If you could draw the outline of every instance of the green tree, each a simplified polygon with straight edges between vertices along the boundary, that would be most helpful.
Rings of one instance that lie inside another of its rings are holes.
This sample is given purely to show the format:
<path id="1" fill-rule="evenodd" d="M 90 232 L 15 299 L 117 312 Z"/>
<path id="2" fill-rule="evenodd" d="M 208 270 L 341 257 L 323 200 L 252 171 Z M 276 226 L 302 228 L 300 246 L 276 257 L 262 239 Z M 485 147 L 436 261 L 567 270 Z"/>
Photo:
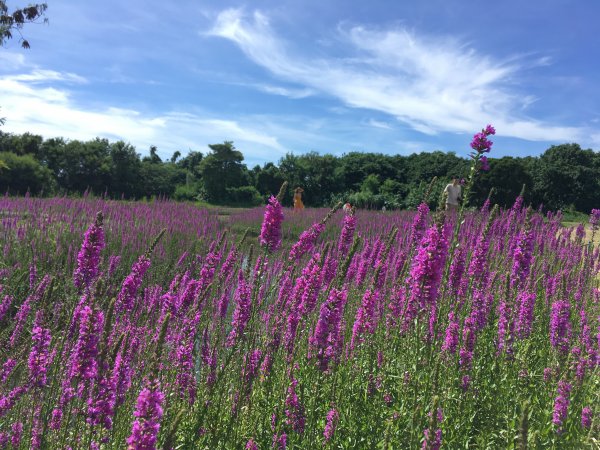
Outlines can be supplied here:
<path id="1" fill-rule="evenodd" d="M 127 198 L 139 195 L 140 188 L 138 188 L 141 177 L 141 163 L 140 158 L 133 146 L 122 141 L 112 143 L 109 150 L 110 166 L 110 190 L 113 195 L 127 197 Z"/>
<path id="2" fill-rule="evenodd" d="M 21 32 L 25 24 L 39 22 L 42 18 L 44 23 L 48 23 L 45 17 L 45 13 L 47 9 L 47 3 L 35 4 L 31 4 L 25 7 L 9 10 L 5 0 L 0 0 L 0 45 L 4 45 L 6 41 L 13 38 L 13 33 L 17 32 L 19 36 L 19 41 L 22 47 L 28 49 L 30 46 L 29 42 L 23 36 Z"/>
<path id="3" fill-rule="evenodd" d="M 228 189 L 240 187 L 248 184 L 247 169 L 242 162 L 244 158 L 242 153 L 236 149 L 231 141 L 226 141 L 222 144 L 214 144 L 208 145 L 212 152 L 204 158 L 202 160 L 199 165 L 199 170 L 206 195 L 208 201 L 216 203 L 228 202 Z"/>
<path id="4" fill-rule="evenodd" d="M 530 194 L 533 187 L 533 179 L 526 166 L 521 158 L 504 157 L 497 159 L 490 159 L 490 170 L 480 174 L 474 186 L 470 196 L 470 203 L 474 206 L 481 206 L 485 200 L 491 188 L 494 188 L 494 193 L 491 201 L 503 207 L 510 207 L 522 190 L 523 184 L 527 187 L 525 200 L 530 201 L 532 197 Z"/>
<path id="5" fill-rule="evenodd" d="M 284 181 L 284 177 L 279 168 L 273 163 L 269 162 L 261 168 L 257 166 L 258 170 L 255 170 L 255 175 L 256 179 L 255 184 L 257 189 L 260 194 L 266 197 L 270 195 L 276 195 Z"/>
<path id="6" fill-rule="evenodd" d="M 137 186 L 138 194 L 146 197 L 164 195 L 170 197 L 174 194 L 177 184 L 181 184 L 185 183 L 185 172 L 172 164 L 151 162 L 146 160 L 141 162 L 140 173 L 140 179 Z"/>
<path id="7" fill-rule="evenodd" d="M 53 191 L 55 186 L 53 177 L 51 171 L 42 165 L 31 155 L 19 155 L 9 152 L 0 152 L 0 160 L 5 162 L 9 169 L 0 171 L 0 189 L 3 193 L 9 190 L 13 193 L 24 194 L 28 191 L 34 194 L 38 194 L 43 191 L 49 193 Z"/>
<path id="8" fill-rule="evenodd" d="M 149 156 L 144 157 L 142 161 L 144 162 L 148 162 L 154 164 L 158 164 L 162 163 L 162 159 L 160 157 L 157 152 L 157 147 L 153 145 L 151 145 L 149 151 Z"/>
<path id="9" fill-rule="evenodd" d="M 381 184 L 379 178 L 376 174 L 369 174 L 364 180 L 361 185 L 361 192 L 366 192 L 372 194 L 378 194 Z"/>
<path id="10" fill-rule="evenodd" d="M 598 206 L 597 202 L 600 197 L 600 173 L 597 161 L 597 155 L 591 149 L 583 150 L 578 144 L 572 143 L 549 147 L 540 157 L 534 177 L 535 181 L 534 188 L 538 197 L 543 199 L 544 205 L 550 209 L 568 208 L 572 207 L 578 211 L 587 212 Z"/>

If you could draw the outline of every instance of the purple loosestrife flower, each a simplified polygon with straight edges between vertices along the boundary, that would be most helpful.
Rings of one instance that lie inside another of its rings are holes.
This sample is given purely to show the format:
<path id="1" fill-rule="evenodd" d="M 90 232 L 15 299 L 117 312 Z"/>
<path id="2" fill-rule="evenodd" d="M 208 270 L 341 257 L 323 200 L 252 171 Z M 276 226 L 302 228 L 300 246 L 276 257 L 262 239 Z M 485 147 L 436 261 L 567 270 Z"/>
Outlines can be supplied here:
<path id="1" fill-rule="evenodd" d="M 446 329 L 444 342 L 442 346 L 442 351 L 450 354 L 454 354 L 458 346 L 459 341 L 459 337 L 460 325 L 455 313 L 451 311 L 448 316 L 449 323 Z"/>
<path id="2" fill-rule="evenodd" d="M 27 387 L 23 386 L 18 386 L 9 391 L 8 395 L 0 397 L 0 418 L 6 414 L 10 409 L 12 409 L 15 404 L 27 391 Z"/>
<path id="3" fill-rule="evenodd" d="M 12 434 L 11 435 L 11 443 L 14 448 L 18 448 L 20 445 L 22 437 L 23 431 L 23 423 L 21 422 L 16 422 L 12 425 L 11 430 Z"/>
<path id="4" fill-rule="evenodd" d="M 489 171 L 490 169 L 488 158 L 486 156 L 482 156 L 480 160 L 481 166 L 481 170 L 484 171 Z"/>
<path id="5" fill-rule="evenodd" d="M 288 388 L 285 403 L 285 407 L 286 423 L 292 426 L 292 428 L 296 433 L 300 434 L 304 433 L 305 423 L 304 409 L 297 396 L 295 389 L 298 383 L 297 379 L 292 379 L 289 387 Z"/>
<path id="6" fill-rule="evenodd" d="M 33 294 L 27 297 L 27 298 L 20 307 L 15 319 L 16 323 L 15 327 L 9 341 L 10 346 L 14 347 L 18 340 L 25 325 L 33 304 L 37 303 L 42 297 L 46 289 L 50 282 L 50 278 L 47 274 L 42 280 Z"/>
<path id="7" fill-rule="evenodd" d="M 414 216 L 411 228 L 410 243 L 411 246 L 415 245 L 420 242 L 423 234 L 427 225 L 428 214 L 430 210 L 428 204 L 424 202 L 418 206 L 416 215 Z"/>
<path id="8" fill-rule="evenodd" d="M 571 335 L 570 312 L 570 303 L 565 300 L 561 301 L 555 301 L 552 305 L 551 309 L 550 328 L 550 339 L 552 346 L 558 349 L 561 353 L 566 354 L 569 349 L 569 343 Z"/>
<path id="9" fill-rule="evenodd" d="M 7 432 L 0 432 L 0 449 L 4 449 L 8 447 L 7 446 L 9 440 L 9 436 Z"/>
<path id="10" fill-rule="evenodd" d="M 259 450 L 259 448 L 258 446 L 252 438 L 248 440 L 245 446 L 245 450 Z"/>
<path id="11" fill-rule="evenodd" d="M 595 229 L 599 226 L 600 222 L 600 209 L 592 209 L 590 215 L 589 222 L 593 229 Z"/>
<path id="12" fill-rule="evenodd" d="M 352 243 L 356 227 L 357 220 L 355 214 L 348 214 L 344 216 L 342 229 L 338 245 L 338 251 L 339 257 L 344 257 L 347 253 Z"/>
<path id="13" fill-rule="evenodd" d="M 288 315 L 286 319 L 286 328 L 284 338 L 285 347 L 289 355 L 293 353 L 295 342 L 297 329 L 300 319 L 300 314 L 297 305 L 292 305 L 289 311 Z"/>
<path id="14" fill-rule="evenodd" d="M 438 428 L 435 433 L 435 436 L 431 437 L 430 435 L 431 433 L 429 429 L 424 430 L 424 441 L 422 445 L 422 450 L 438 450 L 441 448 L 442 440 L 442 430 Z"/>
<path id="15" fill-rule="evenodd" d="M 339 413 L 335 408 L 331 408 L 328 412 L 326 416 L 326 422 L 323 434 L 325 439 L 325 442 L 329 442 L 333 436 L 339 420 Z"/>
<path id="16" fill-rule="evenodd" d="M 475 248 L 471 257 L 467 273 L 469 278 L 473 280 L 473 286 L 482 286 L 487 276 L 488 272 L 486 269 L 487 256 L 489 249 L 490 239 L 489 234 L 480 234 L 475 245 Z"/>
<path id="17" fill-rule="evenodd" d="M 283 433 L 280 435 L 275 434 L 273 437 L 273 442 L 272 446 L 273 448 L 277 447 L 278 449 L 279 450 L 285 450 L 287 447 L 287 433 Z"/>
<path id="18" fill-rule="evenodd" d="M 525 292 L 520 292 L 516 301 L 519 306 L 517 325 L 517 334 L 522 339 L 529 337 L 532 327 L 536 297 L 535 293 Z"/>
<path id="19" fill-rule="evenodd" d="M 435 223 L 427 231 L 423 238 L 411 265 L 410 273 L 405 283 L 410 287 L 404 314 L 404 328 L 406 329 L 420 311 L 429 311 L 433 318 L 435 314 L 438 291 L 442 277 L 448 246 L 448 242 L 441 229 Z M 433 335 L 432 324 L 430 323 L 430 335 Z"/>
<path id="20" fill-rule="evenodd" d="M 496 130 L 495 129 L 492 125 L 488 124 L 484 130 L 484 133 L 487 135 L 494 135 L 496 134 Z"/>
<path id="21" fill-rule="evenodd" d="M 7 381 L 13 370 L 17 364 L 17 360 L 12 358 L 9 358 L 2 366 L 0 370 L 0 383 L 3 384 Z"/>
<path id="22" fill-rule="evenodd" d="M 228 255 L 220 269 L 220 275 L 221 279 L 227 279 L 231 273 L 236 261 L 237 253 L 236 249 L 232 246 Z"/>
<path id="23" fill-rule="evenodd" d="M 88 414 L 87 423 L 93 426 L 100 425 L 108 431 L 112 428 L 114 412 L 116 403 L 116 389 L 115 380 L 110 378 L 110 372 L 106 371 L 98 383 L 93 398 L 88 399 Z"/>
<path id="24" fill-rule="evenodd" d="M 98 373 L 98 364 L 97 360 L 98 354 L 98 346 L 103 328 L 104 320 L 103 312 L 99 310 L 95 311 L 89 306 L 84 306 L 81 312 L 80 326 L 79 331 L 79 337 L 73 351 L 70 363 L 69 372 L 69 377 L 76 377 L 85 380 L 91 380 L 96 378 Z"/>
<path id="25" fill-rule="evenodd" d="M 201 292 L 205 290 L 212 281 L 213 280 L 216 267 L 221 259 L 222 255 L 219 251 L 212 249 L 207 255 L 204 263 L 200 271 L 198 282 L 198 288 L 197 292 Z M 213 244 L 214 248 L 217 246 Z"/>
<path id="26" fill-rule="evenodd" d="M 337 343 L 340 324 L 347 298 L 347 291 L 338 289 L 332 289 L 328 299 L 323 302 L 320 308 L 319 317 L 314 332 L 309 339 L 309 343 L 316 351 L 320 369 L 326 371 L 330 360 L 334 356 L 335 350 L 335 344 Z"/>
<path id="27" fill-rule="evenodd" d="M 13 297 L 9 295 L 6 295 L 0 304 L 0 322 L 4 318 L 10 307 L 13 301 Z"/>
<path id="28" fill-rule="evenodd" d="M 110 381 L 116 388 L 116 406 L 121 405 L 125 400 L 125 396 L 131 385 L 131 380 L 132 372 L 129 355 L 122 350 L 117 353 L 114 364 Z"/>
<path id="29" fill-rule="evenodd" d="M 261 230 L 260 237 L 259 235 L 260 244 L 266 246 L 269 251 L 275 251 L 280 248 L 282 240 L 281 226 L 284 219 L 284 217 L 281 204 L 276 197 L 271 196 L 265 209 L 264 217 Z"/>
<path id="30" fill-rule="evenodd" d="M 321 233 L 325 230 L 325 223 L 314 223 L 309 229 L 302 232 L 298 240 L 292 247 L 289 254 L 289 261 L 291 262 L 300 260 L 303 255 L 312 249 Z"/>
<path id="31" fill-rule="evenodd" d="M 105 246 L 105 241 L 104 232 L 102 224 L 102 213 L 98 213 L 95 221 L 88 229 L 85 233 L 82 245 L 77 257 L 77 266 L 73 274 L 74 285 L 79 289 L 83 287 L 89 287 L 92 281 L 97 277 L 100 260 L 100 256 L 101 252 Z"/>
<path id="32" fill-rule="evenodd" d="M 490 152 L 493 142 L 488 140 L 488 136 L 496 134 L 495 128 L 489 125 L 479 133 L 476 133 L 473 137 L 470 147 L 478 153 L 486 153 Z"/>
<path id="33" fill-rule="evenodd" d="M 124 280 L 116 301 L 116 310 L 120 313 L 131 312 L 133 308 L 135 298 L 139 288 L 142 284 L 143 278 L 151 263 L 149 259 L 143 254 L 133 265 L 130 273 Z"/>
<path id="34" fill-rule="evenodd" d="M 260 365 L 263 354 L 260 349 L 256 349 L 244 356 L 244 367 L 242 375 L 244 380 L 247 385 L 251 384 L 257 375 Z"/>
<path id="35" fill-rule="evenodd" d="M 471 368 L 472 361 L 475 344 L 477 335 L 476 334 L 476 325 L 472 317 L 468 317 L 465 321 L 463 327 L 463 345 L 459 352 L 459 364 L 462 369 L 467 370 Z"/>
<path id="36" fill-rule="evenodd" d="M 37 277 L 37 268 L 34 260 L 31 264 L 30 267 L 29 279 L 30 289 L 34 288 Z"/>
<path id="37" fill-rule="evenodd" d="M 299 310 L 301 314 L 309 314 L 314 310 L 323 280 L 323 272 L 319 264 L 320 254 L 315 254 L 307 266 L 302 270 L 302 277 L 304 280 L 303 289 L 300 297 Z"/>
<path id="38" fill-rule="evenodd" d="M 569 404 L 570 404 L 570 393 L 572 389 L 572 385 L 562 380 L 559 381 L 557 391 L 558 395 L 555 399 L 552 422 L 557 428 L 557 432 L 560 433 L 563 431 L 562 426 L 567 417 Z"/>
<path id="39" fill-rule="evenodd" d="M 593 415 L 592 409 L 587 406 L 582 409 L 581 418 L 581 423 L 582 427 L 588 429 L 591 427 Z"/>
<path id="40" fill-rule="evenodd" d="M 50 330 L 41 326 L 40 324 L 41 320 L 39 314 L 34 324 L 32 332 L 32 347 L 29 356 L 28 363 L 31 385 L 38 387 L 42 387 L 46 385 L 47 377 L 47 368 L 50 362 L 49 350 L 51 339 Z"/>
<path id="41" fill-rule="evenodd" d="M 463 276 L 465 269 L 466 261 L 465 263 L 466 255 L 466 250 L 462 247 L 458 247 L 455 252 L 450 267 L 450 271 L 448 279 L 450 291 L 458 298 L 462 298 L 464 294 L 463 289 L 466 289 L 465 283 L 463 283 Z"/>
<path id="42" fill-rule="evenodd" d="M 157 380 L 153 383 L 147 383 L 147 386 L 143 388 L 138 397 L 135 410 L 133 414 L 136 419 L 133 424 L 131 435 L 127 440 L 128 450 L 148 450 L 156 448 L 157 438 L 160 428 L 160 422 L 163 415 L 163 410 L 162 405 L 165 398 L 164 394 L 160 390 L 160 383 Z"/>
<path id="43" fill-rule="evenodd" d="M 42 404 L 41 402 L 36 405 L 33 414 L 33 418 L 31 432 L 31 441 L 30 450 L 38 450 L 41 446 L 41 440 L 44 426 L 43 421 L 41 417 Z"/>
<path id="44" fill-rule="evenodd" d="M 484 201 L 484 202 L 480 210 L 480 211 L 482 214 L 486 214 L 489 212 L 491 205 L 491 201 L 489 197 Z"/>
<path id="45" fill-rule="evenodd" d="M 233 313 L 232 322 L 232 329 L 227 339 L 227 346 L 233 346 L 242 337 L 251 315 L 251 288 L 244 278 L 243 271 L 240 271 L 238 277 L 238 285 L 235 294 L 236 307 Z"/>
<path id="46" fill-rule="evenodd" d="M 530 229 L 527 228 L 517 236 L 513 252 L 513 264 L 510 282 L 511 288 L 515 288 L 515 287 L 523 284 L 529 275 L 533 257 L 532 257 L 534 245 L 533 235 Z"/>
<path id="47" fill-rule="evenodd" d="M 194 368 L 193 351 L 195 336 L 194 330 L 186 329 L 183 334 L 183 338 L 177 347 L 176 352 L 177 373 L 176 378 L 176 382 L 179 388 L 179 394 L 182 399 L 188 398 L 191 406 L 195 402 L 196 394 L 196 381 L 194 375 Z"/>
<path id="48" fill-rule="evenodd" d="M 510 353 L 511 349 L 509 345 L 507 348 L 507 340 L 509 343 L 512 338 L 512 333 L 514 326 L 512 305 L 505 300 L 507 299 L 502 299 L 498 307 L 498 352 L 501 352 L 505 350 Z"/>
<path id="49" fill-rule="evenodd" d="M 376 291 L 367 290 L 363 297 L 361 306 L 358 309 L 356 315 L 351 338 L 350 349 L 352 351 L 358 343 L 362 342 L 362 337 L 364 333 L 374 334 L 377 322 L 376 321 L 375 309 L 378 302 L 379 293 Z"/>
<path id="50" fill-rule="evenodd" d="M 119 265 L 121 260 L 121 256 L 118 255 L 114 255 L 109 257 L 109 263 L 108 276 L 110 277 L 114 274 L 116 269 Z"/>

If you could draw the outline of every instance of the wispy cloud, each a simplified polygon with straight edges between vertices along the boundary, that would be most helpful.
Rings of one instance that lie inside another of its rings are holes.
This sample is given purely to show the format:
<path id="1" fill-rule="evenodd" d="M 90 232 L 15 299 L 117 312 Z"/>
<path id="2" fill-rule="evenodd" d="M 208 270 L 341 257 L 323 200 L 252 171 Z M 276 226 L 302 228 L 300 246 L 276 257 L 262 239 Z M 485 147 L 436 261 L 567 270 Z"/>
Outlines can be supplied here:
<path id="1" fill-rule="evenodd" d="M 357 26 L 338 29 L 338 40 L 346 45 L 352 58 L 300 56 L 273 29 L 268 16 L 258 11 L 248 15 L 241 9 L 227 9 L 218 15 L 209 34 L 227 39 L 237 44 L 247 57 L 279 78 L 337 98 L 349 107 L 364 108 L 390 114 L 419 132 L 432 135 L 441 132 L 470 132 L 487 123 L 494 123 L 502 135 L 535 141 L 578 140 L 586 136 L 583 128 L 546 123 L 542 120 L 525 116 L 523 111 L 531 102 L 533 97 L 517 90 L 520 71 L 531 66 L 532 62 L 520 64 L 518 58 L 500 60 L 481 54 L 461 41 L 447 36 L 426 36 L 404 28 L 379 30 Z M 535 65 L 550 65 L 550 58 L 540 57 Z"/>
<path id="2" fill-rule="evenodd" d="M 252 149 L 252 157 L 257 160 L 271 160 L 283 155 L 287 151 L 277 138 L 264 130 L 264 125 L 251 119 L 245 120 L 242 116 L 231 119 L 209 114 L 196 114 L 178 111 L 167 111 L 156 114 L 125 108 L 120 105 L 108 105 L 95 109 L 79 104 L 74 98 L 74 93 L 68 89 L 68 84 L 84 82 L 83 78 L 73 74 L 39 70 L 30 73 L 0 77 L 0 97 L 2 101 L 2 114 L 8 119 L 3 131 L 18 133 L 30 132 L 42 135 L 46 138 L 60 136 L 71 139 L 89 140 L 98 136 L 113 139 L 122 139 L 130 142 L 143 152 L 151 145 L 157 145 L 160 151 L 165 152 L 192 149 L 204 151 L 205 144 L 231 139 L 242 147 Z"/>
<path id="3" fill-rule="evenodd" d="M 368 126 L 369 125 L 376 128 L 391 130 L 392 126 L 388 123 L 387 122 L 379 121 L 374 119 L 370 119 L 368 122 Z"/>
<path id="4" fill-rule="evenodd" d="M 299 99 L 308 97 L 315 94 L 314 90 L 309 88 L 297 89 L 288 88 L 280 86 L 266 85 L 262 84 L 258 84 L 254 86 L 263 92 L 275 95 L 285 96 L 294 99 Z"/>

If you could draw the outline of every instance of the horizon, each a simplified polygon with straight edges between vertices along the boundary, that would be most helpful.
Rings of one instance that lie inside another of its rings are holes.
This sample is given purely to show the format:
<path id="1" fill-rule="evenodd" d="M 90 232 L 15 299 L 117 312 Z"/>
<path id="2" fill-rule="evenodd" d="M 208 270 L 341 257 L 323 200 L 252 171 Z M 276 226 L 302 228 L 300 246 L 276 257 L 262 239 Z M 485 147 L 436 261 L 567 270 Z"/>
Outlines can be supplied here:
<path id="1" fill-rule="evenodd" d="M 353 152 L 408 155 L 439 150 L 467 158 L 472 135 L 490 122 L 497 129 L 491 158 L 538 156 L 552 145 L 576 142 L 583 148 L 600 148 L 600 90 L 595 81 L 600 76 L 599 51 L 594 45 L 594 12 L 600 12 L 600 5 L 590 1 L 576 10 L 563 1 L 520 3 L 511 0 L 500 5 L 482 5 L 477 2 L 431 0 L 414 5 L 348 2 L 255 2 L 253 6 L 237 1 L 219 2 L 219 7 L 186 1 L 173 5 L 156 2 L 149 7 L 137 0 L 121 4 L 112 0 L 99 5 L 49 0 L 47 14 L 49 25 L 26 25 L 22 31 L 32 48 L 23 51 L 14 38 L 0 52 L 0 116 L 8 119 L 1 131 L 19 134 L 28 132 L 50 138 L 90 140 L 96 137 L 129 142 L 144 156 L 154 144 L 163 160 L 179 149 L 184 157 L 191 150 L 206 153 L 210 144 L 231 140 L 244 155 L 247 166 L 277 161 L 287 153 L 299 155 L 312 151 L 339 156 Z"/>

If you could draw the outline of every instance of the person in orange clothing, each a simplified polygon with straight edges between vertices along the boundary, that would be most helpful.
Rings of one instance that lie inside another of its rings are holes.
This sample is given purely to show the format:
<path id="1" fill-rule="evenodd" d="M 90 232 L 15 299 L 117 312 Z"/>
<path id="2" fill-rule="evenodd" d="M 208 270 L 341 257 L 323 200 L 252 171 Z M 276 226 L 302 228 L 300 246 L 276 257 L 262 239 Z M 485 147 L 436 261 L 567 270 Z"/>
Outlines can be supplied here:
<path id="1" fill-rule="evenodd" d="M 304 192 L 302 188 L 298 187 L 294 190 L 293 202 L 294 206 L 293 207 L 295 211 L 303 210 L 304 209 L 304 205 L 302 201 L 302 192 Z"/>

